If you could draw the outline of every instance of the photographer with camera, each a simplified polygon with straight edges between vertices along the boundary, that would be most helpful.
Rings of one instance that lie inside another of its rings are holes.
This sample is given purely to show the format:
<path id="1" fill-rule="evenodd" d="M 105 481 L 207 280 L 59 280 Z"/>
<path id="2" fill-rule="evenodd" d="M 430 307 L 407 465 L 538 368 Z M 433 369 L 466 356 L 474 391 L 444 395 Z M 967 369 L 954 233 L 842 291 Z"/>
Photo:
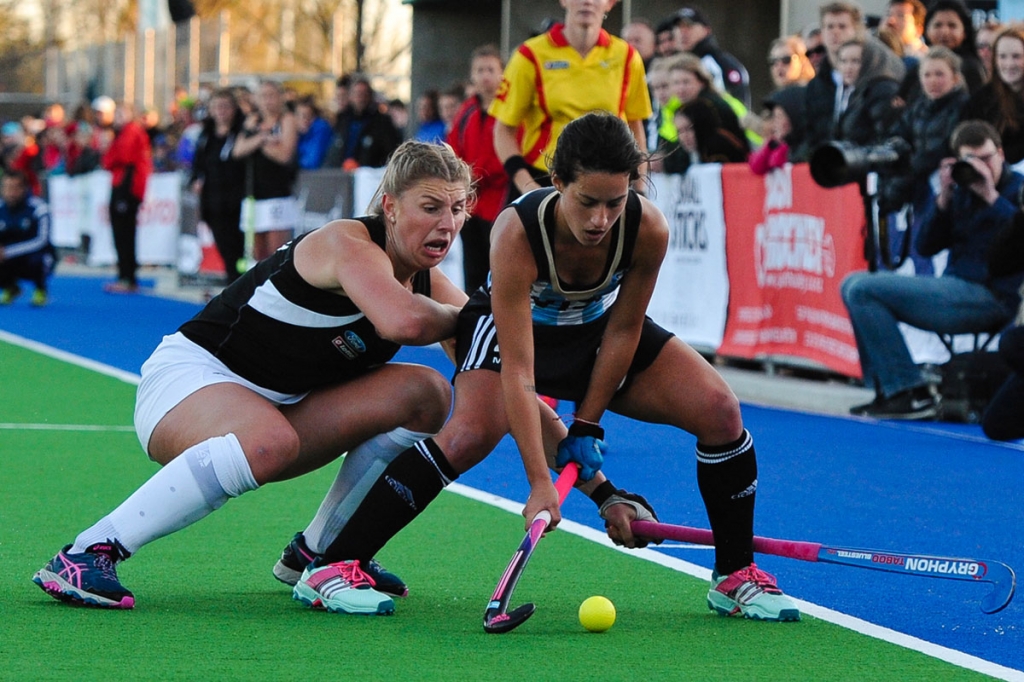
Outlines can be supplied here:
<path id="1" fill-rule="evenodd" d="M 941 277 L 908 276 L 887 272 L 849 274 L 841 286 L 841 295 L 849 313 L 859 352 L 864 383 L 877 391 L 875 401 L 850 409 L 853 415 L 892 419 L 927 419 L 937 415 L 937 400 L 925 376 L 914 362 L 899 327 L 899 322 L 942 334 L 958 334 L 985 331 L 1008 323 L 1020 302 L 1019 290 L 1024 272 L 990 278 L 988 267 L 988 254 L 994 239 L 1013 221 L 1024 177 L 1006 166 L 999 134 L 989 123 L 966 120 L 953 131 L 950 145 L 958 157 L 943 159 L 939 168 L 939 193 L 927 208 L 915 244 L 919 253 L 928 257 L 948 248 L 948 262 Z"/>

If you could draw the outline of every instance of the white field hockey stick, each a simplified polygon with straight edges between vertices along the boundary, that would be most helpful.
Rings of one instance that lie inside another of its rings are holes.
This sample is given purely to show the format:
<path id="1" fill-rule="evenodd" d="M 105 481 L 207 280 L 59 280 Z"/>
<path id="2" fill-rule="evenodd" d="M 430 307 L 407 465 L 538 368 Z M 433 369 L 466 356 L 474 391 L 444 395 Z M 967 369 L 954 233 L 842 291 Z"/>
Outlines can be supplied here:
<path id="1" fill-rule="evenodd" d="M 250 195 L 243 200 L 242 207 L 244 230 L 244 249 L 242 257 L 234 266 L 239 274 L 246 273 L 255 263 L 254 251 L 255 245 L 255 198 Z"/>

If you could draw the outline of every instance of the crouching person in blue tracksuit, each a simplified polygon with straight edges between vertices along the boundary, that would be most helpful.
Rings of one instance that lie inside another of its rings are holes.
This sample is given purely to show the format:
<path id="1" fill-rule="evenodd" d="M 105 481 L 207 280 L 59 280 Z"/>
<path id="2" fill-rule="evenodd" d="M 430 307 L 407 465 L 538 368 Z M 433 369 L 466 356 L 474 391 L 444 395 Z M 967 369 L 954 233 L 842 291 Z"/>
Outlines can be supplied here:
<path id="1" fill-rule="evenodd" d="M 48 303 L 47 282 L 54 265 L 54 250 L 50 242 L 50 218 L 47 204 L 41 199 L 29 194 L 27 180 L 24 174 L 16 171 L 6 173 L 0 181 L 0 256 L 0 305 L 9 305 L 22 293 L 18 280 L 29 281 L 36 287 L 30 303 L 38 307 Z"/>

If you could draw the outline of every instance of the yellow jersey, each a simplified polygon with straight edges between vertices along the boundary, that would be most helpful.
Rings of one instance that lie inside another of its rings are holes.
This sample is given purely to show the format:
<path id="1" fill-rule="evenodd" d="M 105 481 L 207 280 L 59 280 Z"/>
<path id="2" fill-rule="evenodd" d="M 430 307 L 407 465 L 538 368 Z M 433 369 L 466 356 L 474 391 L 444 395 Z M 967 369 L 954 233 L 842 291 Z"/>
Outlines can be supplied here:
<path id="1" fill-rule="evenodd" d="M 547 32 L 530 39 L 519 46 L 509 61 L 496 97 L 488 112 L 502 123 L 519 130 L 522 155 L 529 164 L 547 171 L 547 160 L 553 155 L 557 140 L 563 128 L 575 118 L 592 111 L 607 111 L 628 122 L 650 118 L 652 110 L 642 59 L 632 46 L 602 29 L 596 46 L 584 57 L 566 41 L 563 24 L 557 24 Z"/>

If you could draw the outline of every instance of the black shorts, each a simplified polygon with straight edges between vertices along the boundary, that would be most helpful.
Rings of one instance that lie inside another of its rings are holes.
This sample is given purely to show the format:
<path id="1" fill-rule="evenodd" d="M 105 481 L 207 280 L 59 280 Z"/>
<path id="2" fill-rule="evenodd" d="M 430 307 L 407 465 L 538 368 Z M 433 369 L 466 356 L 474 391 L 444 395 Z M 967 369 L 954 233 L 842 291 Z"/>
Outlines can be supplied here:
<path id="1" fill-rule="evenodd" d="M 535 380 L 538 393 L 559 399 L 581 401 L 586 393 L 598 351 L 608 319 L 608 315 L 587 324 L 560 326 L 533 326 L 534 344 Z M 477 291 L 462 310 L 458 318 L 455 374 L 476 369 L 484 369 L 500 372 L 501 362 L 489 296 Z M 634 377 L 652 364 L 673 334 L 646 317 L 637 349 L 619 392 L 627 389 Z"/>

